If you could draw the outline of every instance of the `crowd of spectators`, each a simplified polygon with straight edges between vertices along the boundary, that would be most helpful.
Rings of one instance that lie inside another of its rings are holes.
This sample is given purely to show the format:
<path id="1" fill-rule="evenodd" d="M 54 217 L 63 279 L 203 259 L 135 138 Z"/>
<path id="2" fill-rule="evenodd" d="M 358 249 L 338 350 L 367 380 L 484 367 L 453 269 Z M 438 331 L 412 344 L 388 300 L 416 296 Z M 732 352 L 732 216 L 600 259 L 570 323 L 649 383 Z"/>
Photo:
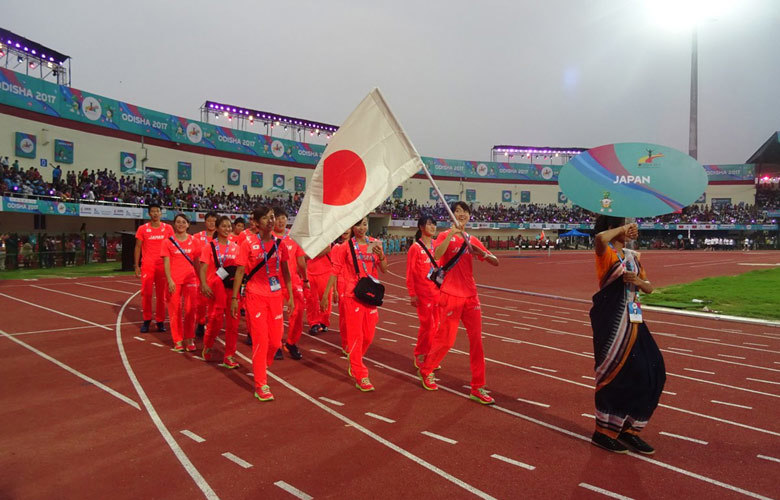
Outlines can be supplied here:
<path id="1" fill-rule="evenodd" d="M 185 188 L 181 182 L 175 187 L 166 184 L 162 179 L 149 177 L 142 179 L 132 176 L 117 175 L 109 170 L 73 170 L 63 173 L 58 164 L 53 169 L 53 182 L 45 182 L 38 168 L 32 166 L 26 170 L 20 167 L 17 159 L 10 165 L 7 157 L 0 158 L 0 195 L 37 196 L 63 201 L 122 203 L 144 205 L 154 201 L 173 210 L 221 211 L 247 213 L 260 204 L 282 205 L 290 214 L 296 214 L 305 193 L 278 193 L 274 196 L 264 196 L 228 191 L 225 186 L 219 187 L 190 184 Z M 640 220 L 636 222 L 675 223 L 724 223 L 741 224 L 772 223 L 777 220 L 767 214 L 766 210 L 780 208 L 780 198 L 777 190 L 758 189 L 757 205 L 737 204 L 690 205 L 680 213 Z M 569 223 L 592 224 L 597 216 L 581 207 L 553 204 L 510 204 L 495 203 L 473 205 L 472 220 L 482 222 Z M 450 219 L 446 209 L 440 204 L 429 203 L 424 205 L 415 200 L 388 200 L 374 210 L 380 213 L 389 213 L 394 220 L 415 219 L 424 213 L 442 221 Z"/>
<path id="2" fill-rule="evenodd" d="M 8 233 L 0 234 L 0 270 L 23 268 L 41 268 L 68 267 L 88 263 L 114 261 L 118 259 L 122 249 L 119 236 L 110 237 L 106 234 L 98 236 L 81 231 L 81 233 L 63 234 L 32 233 L 26 234 Z"/>

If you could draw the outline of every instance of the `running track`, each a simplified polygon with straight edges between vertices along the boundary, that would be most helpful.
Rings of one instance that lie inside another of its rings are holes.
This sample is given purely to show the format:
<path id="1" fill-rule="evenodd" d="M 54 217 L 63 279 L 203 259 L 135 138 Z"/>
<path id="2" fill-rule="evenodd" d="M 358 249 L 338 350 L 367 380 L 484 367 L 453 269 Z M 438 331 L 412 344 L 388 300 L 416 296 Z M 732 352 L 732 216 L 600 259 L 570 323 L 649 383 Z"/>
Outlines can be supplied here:
<path id="1" fill-rule="evenodd" d="M 137 281 L 131 277 L 12 281 L 0 283 L 0 351 L 5 362 L 0 370 L 0 426 L 3 438 L 0 456 L 0 498 L 198 498 L 473 498 L 691 498 L 780 498 L 780 328 L 646 312 L 647 321 L 665 356 L 668 378 L 665 395 L 644 436 L 658 451 L 653 457 L 612 455 L 588 444 L 593 427 L 592 350 L 586 303 L 486 289 L 481 290 L 488 386 L 498 405 L 486 408 L 466 399 L 469 374 L 465 334 L 444 361 L 437 392 L 423 391 L 410 360 L 418 322 L 403 289 L 404 257 L 393 257 L 387 279 L 387 299 L 368 359 L 376 393 L 360 393 L 348 379 L 335 328 L 323 336 L 302 338 L 304 361 L 278 360 L 271 369 L 275 402 L 263 404 L 253 399 L 247 346 L 239 343 L 243 367 L 230 372 L 186 354 L 173 354 L 168 334 L 139 334 L 140 304 Z M 502 254 L 500 268 L 476 265 L 479 284 L 585 299 L 594 291 L 593 264 L 587 253 L 544 253 Z M 780 261 L 778 253 L 647 252 L 642 259 L 657 287 L 707 276 L 742 272 Z"/>

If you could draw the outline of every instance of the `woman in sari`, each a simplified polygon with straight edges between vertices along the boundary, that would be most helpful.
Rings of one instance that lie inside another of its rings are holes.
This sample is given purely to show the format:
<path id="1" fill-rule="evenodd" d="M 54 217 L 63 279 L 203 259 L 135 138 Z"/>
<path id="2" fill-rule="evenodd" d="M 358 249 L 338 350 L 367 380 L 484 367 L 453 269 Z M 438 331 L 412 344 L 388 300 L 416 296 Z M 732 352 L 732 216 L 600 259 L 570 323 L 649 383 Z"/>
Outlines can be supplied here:
<path id="1" fill-rule="evenodd" d="M 665 367 L 661 353 L 642 318 L 638 292 L 652 293 L 653 289 L 641 264 L 639 253 L 625 248 L 626 240 L 638 238 L 637 224 L 626 224 L 623 218 L 600 216 L 595 223 L 596 268 L 600 289 L 593 297 L 593 306 L 590 312 L 594 346 L 596 391 L 595 398 L 596 429 L 592 438 L 592 444 L 616 453 L 627 453 L 629 449 L 644 454 L 654 454 L 654 449 L 638 436 L 658 405 L 665 381 Z"/>

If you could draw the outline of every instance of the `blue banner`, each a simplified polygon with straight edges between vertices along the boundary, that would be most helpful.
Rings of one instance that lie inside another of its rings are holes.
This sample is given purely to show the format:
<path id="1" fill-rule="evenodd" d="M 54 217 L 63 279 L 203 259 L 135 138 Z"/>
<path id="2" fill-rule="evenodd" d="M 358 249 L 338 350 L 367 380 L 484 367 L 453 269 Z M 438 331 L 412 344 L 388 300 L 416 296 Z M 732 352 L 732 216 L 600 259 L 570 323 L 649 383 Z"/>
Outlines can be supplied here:
<path id="1" fill-rule="evenodd" d="M 263 187 L 263 172 L 252 171 L 251 174 L 251 186 L 256 188 L 260 188 Z"/>
<path id="2" fill-rule="evenodd" d="M 227 185 L 240 185 L 240 169 L 227 168 Z"/>
<path id="3" fill-rule="evenodd" d="M 59 139 L 55 139 L 54 156 L 55 163 L 72 164 L 74 160 L 74 143 L 70 141 L 67 141 Z"/>
<path id="4" fill-rule="evenodd" d="M 36 158 L 36 136 L 34 135 L 21 132 L 16 132 L 15 137 L 15 156 L 25 158 Z"/>
<path id="5" fill-rule="evenodd" d="M 177 176 L 178 180 L 188 180 L 186 181 L 192 180 L 192 167 L 191 163 L 179 161 L 177 164 Z"/>

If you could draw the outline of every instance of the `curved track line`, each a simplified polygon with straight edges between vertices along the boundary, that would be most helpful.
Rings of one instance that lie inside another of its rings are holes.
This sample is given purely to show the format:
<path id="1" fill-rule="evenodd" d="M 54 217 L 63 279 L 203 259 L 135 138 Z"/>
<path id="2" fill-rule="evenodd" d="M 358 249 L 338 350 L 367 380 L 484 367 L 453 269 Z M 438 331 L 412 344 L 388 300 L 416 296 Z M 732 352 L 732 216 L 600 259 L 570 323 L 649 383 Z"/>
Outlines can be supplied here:
<path id="1" fill-rule="evenodd" d="M 485 499 L 495 499 L 494 497 L 459 479 L 419 457 L 387 440 L 356 422 L 320 402 L 315 398 L 304 392 L 278 376 L 267 370 L 268 377 L 269 376 L 290 390 L 321 409 L 338 419 L 348 424 L 364 434 L 401 455 L 471 493 L 476 496 Z M 251 359 L 239 351 L 237 351 L 237 355 L 246 361 L 251 364 Z M 225 344 L 222 338 L 218 338 L 219 343 Z"/>
<path id="2" fill-rule="evenodd" d="M 122 362 L 130 379 L 150 417 L 160 433 L 174 454 L 199 488 L 200 488 L 206 498 L 216 500 L 220 499 L 180 447 L 157 413 L 138 380 L 130 364 L 123 345 L 121 335 L 121 319 L 125 309 L 128 305 L 140 292 L 140 290 L 128 298 L 123 304 L 117 315 L 117 319 L 115 328 L 117 345 Z"/>

